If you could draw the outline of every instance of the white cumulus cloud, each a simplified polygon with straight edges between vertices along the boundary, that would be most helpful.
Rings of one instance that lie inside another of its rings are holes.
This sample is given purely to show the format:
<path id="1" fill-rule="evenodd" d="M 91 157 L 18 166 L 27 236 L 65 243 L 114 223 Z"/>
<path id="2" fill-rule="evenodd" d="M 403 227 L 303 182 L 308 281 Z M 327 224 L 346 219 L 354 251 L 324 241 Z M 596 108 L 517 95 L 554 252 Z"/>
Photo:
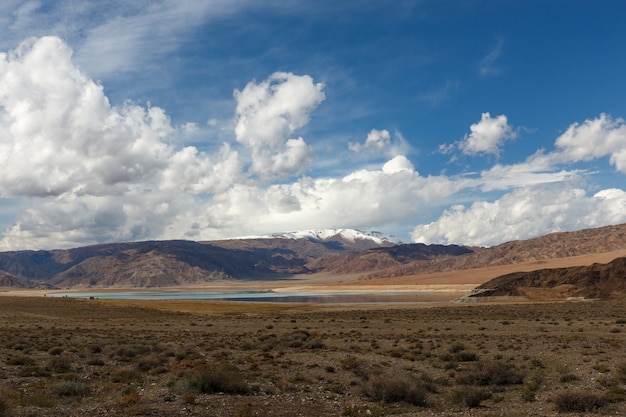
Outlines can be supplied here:
<path id="1" fill-rule="evenodd" d="M 581 124 L 577 123 L 572 124 L 556 141 L 557 150 L 553 157 L 557 161 L 564 162 L 587 161 L 607 156 L 611 157 L 610 162 L 619 171 L 626 174 L 626 125 L 623 119 L 614 119 L 609 115 L 601 114 L 598 118 L 587 120 Z"/>
<path id="2" fill-rule="evenodd" d="M 374 152 L 378 152 L 386 151 L 391 145 L 391 137 L 389 131 L 383 130 L 372 129 L 368 134 L 366 139 L 364 143 L 354 142 L 349 142 L 349 149 L 354 152 L 358 153 L 363 151 Z"/>
<path id="3" fill-rule="evenodd" d="M 489 112 L 483 113 L 479 122 L 475 123 L 470 126 L 470 131 L 459 144 L 459 148 L 467 155 L 488 154 L 496 155 L 500 153 L 502 145 L 506 141 L 516 137 L 516 133 L 508 123 L 506 115 L 500 115 L 492 118 Z"/>
<path id="4" fill-rule="evenodd" d="M 284 72 L 273 73 L 267 80 L 260 83 L 252 82 L 248 83 L 243 90 L 235 90 L 234 95 L 237 102 L 235 131 L 236 139 L 250 150 L 252 159 L 251 172 L 270 177 L 277 175 L 282 176 L 294 175 L 302 172 L 303 168 L 312 157 L 312 150 L 301 137 L 295 138 L 288 137 L 295 131 L 309 123 L 310 113 L 325 99 L 323 83 L 315 83 L 309 75 L 302 76 Z"/>
<path id="5" fill-rule="evenodd" d="M 413 240 L 417 242 L 430 243 L 434 242 L 451 244 L 453 243 L 482 246 L 489 246 L 507 241 L 530 238 L 557 231 L 577 230 L 592 227 L 626 222 L 626 192 L 618 189 L 607 189 L 588 197 L 586 190 L 570 186 L 554 186 L 546 185 L 515 190 L 492 202 L 484 201 L 473 202 L 470 206 L 456 205 L 447 210 L 434 222 L 416 226 L 412 233 Z"/>

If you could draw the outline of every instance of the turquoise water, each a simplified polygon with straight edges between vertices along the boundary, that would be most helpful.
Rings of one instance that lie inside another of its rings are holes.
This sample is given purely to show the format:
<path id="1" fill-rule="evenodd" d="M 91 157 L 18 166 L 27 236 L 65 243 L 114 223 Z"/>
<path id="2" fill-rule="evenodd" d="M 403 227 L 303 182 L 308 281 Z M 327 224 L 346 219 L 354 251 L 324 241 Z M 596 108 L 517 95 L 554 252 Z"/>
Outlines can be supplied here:
<path id="1" fill-rule="evenodd" d="M 280 302 L 303 303 L 338 303 L 421 302 L 420 297 L 433 294 L 429 292 L 378 292 L 364 291 L 342 292 L 277 292 L 266 290 L 251 291 L 247 290 L 238 291 L 228 290 L 223 291 L 207 290 L 186 290 L 182 291 L 160 290 L 144 290 L 139 291 L 91 292 L 72 292 L 47 294 L 51 297 L 90 298 L 144 300 L 204 300 L 227 301 L 256 302 Z"/>

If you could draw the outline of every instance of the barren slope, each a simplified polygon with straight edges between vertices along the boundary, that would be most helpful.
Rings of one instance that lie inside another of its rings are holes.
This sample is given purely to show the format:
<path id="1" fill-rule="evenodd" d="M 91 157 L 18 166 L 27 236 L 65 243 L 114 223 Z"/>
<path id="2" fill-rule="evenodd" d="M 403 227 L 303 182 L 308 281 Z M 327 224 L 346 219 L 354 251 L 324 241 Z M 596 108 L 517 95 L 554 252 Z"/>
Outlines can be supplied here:
<path id="1" fill-rule="evenodd" d="M 472 248 L 475 252 L 456 257 L 440 258 L 425 261 L 420 260 L 388 268 L 381 271 L 365 274 L 365 278 L 375 278 L 394 277 L 447 271 L 472 269 L 503 265 L 511 265 L 545 261 L 553 259 L 565 258 L 589 254 L 597 254 L 618 251 L 626 248 L 626 224 L 617 225 L 571 232 L 561 232 L 521 241 L 514 241 L 488 248 Z"/>
<path id="2" fill-rule="evenodd" d="M 626 295 L 626 258 L 620 257 L 608 263 L 564 268 L 544 269 L 526 272 L 517 272 L 497 277 L 479 286 L 469 297 L 525 297 L 531 299 L 566 299 L 572 297 L 590 299 L 606 299 L 621 298 Z"/>

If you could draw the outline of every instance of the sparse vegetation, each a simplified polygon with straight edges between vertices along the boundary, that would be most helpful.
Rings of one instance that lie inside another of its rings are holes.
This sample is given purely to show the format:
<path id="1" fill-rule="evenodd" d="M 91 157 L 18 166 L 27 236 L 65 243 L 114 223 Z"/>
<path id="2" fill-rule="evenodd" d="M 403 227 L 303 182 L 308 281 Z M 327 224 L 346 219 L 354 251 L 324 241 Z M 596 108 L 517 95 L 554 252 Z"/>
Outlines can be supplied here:
<path id="1" fill-rule="evenodd" d="M 83 382 L 76 379 L 70 379 L 68 380 L 62 380 L 54 383 L 51 387 L 51 391 L 55 394 L 61 396 L 84 396 L 89 394 L 90 390 L 89 386 Z"/>
<path id="2" fill-rule="evenodd" d="M 607 404 L 605 398 L 595 393 L 579 391 L 567 391 L 557 394 L 555 399 L 555 403 L 557 411 L 562 412 L 593 412 Z"/>
<path id="3" fill-rule="evenodd" d="M 482 402 L 491 398 L 492 397 L 492 393 L 486 390 L 472 387 L 466 388 L 460 389 L 456 389 L 452 392 L 451 399 L 452 403 L 458 406 L 466 408 L 476 408 L 480 406 Z"/>
<path id="4" fill-rule="evenodd" d="M 626 301 L 515 305 L 499 304 L 421 308 L 310 311 L 281 305 L 256 305 L 254 310 L 240 311 L 248 306 L 204 303 L 180 303 L 176 308 L 188 308 L 188 312 L 168 311 L 170 304 L 61 299 L 0 297 L 0 417 L 27 416 L 155 415 L 182 416 L 194 415 L 283 417 L 295 415 L 352 416 L 470 415 L 477 417 L 500 415 L 545 415 L 546 411 L 585 413 L 600 411 L 616 415 L 626 414 L 626 332 L 608 332 L 625 310 Z"/>
<path id="5" fill-rule="evenodd" d="M 189 381 L 189 388 L 197 393 L 208 394 L 214 393 L 237 394 L 248 394 L 249 388 L 245 381 L 243 373 L 237 368 L 231 365 L 225 365 L 217 366 L 208 364 L 200 367 L 194 371 Z"/>
<path id="6" fill-rule="evenodd" d="M 389 403 L 404 402 L 412 405 L 421 406 L 426 406 L 427 389 L 422 382 L 414 378 L 404 377 L 400 377 L 396 375 L 387 375 L 383 376 L 378 376 L 372 379 L 366 387 L 364 393 L 370 398 L 375 401 L 379 401 L 383 403 Z"/>

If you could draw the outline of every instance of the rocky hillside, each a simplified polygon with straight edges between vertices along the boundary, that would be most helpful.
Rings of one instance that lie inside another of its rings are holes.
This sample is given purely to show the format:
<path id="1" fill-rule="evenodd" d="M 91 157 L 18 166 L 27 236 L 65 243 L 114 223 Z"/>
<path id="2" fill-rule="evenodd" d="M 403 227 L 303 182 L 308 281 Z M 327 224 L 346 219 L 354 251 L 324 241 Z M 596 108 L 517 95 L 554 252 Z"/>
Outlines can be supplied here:
<path id="1" fill-rule="evenodd" d="M 360 252 L 336 255 L 316 259 L 307 264 L 307 267 L 313 271 L 322 272 L 329 272 L 341 274 L 352 273 L 371 273 L 372 271 L 389 270 L 407 265 L 413 265 L 417 261 L 421 261 L 425 264 L 436 259 L 442 260 L 454 258 L 474 252 L 466 247 L 454 245 L 447 246 L 441 245 L 409 244 L 390 247 L 375 248 Z"/>
<path id="2" fill-rule="evenodd" d="M 428 261 L 421 260 L 392 266 L 383 270 L 366 274 L 364 278 L 377 278 L 392 277 L 424 273 L 477 268 L 501 265 L 508 265 L 589 254 L 609 252 L 626 248 L 626 224 L 617 225 L 571 232 L 560 232 L 526 240 L 508 242 L 497 246 L 486 248 L 471 248 L 472 252 L 462 256 L 448 257 L 439 257 Z"/>
<path id="3" fill-rule="evenodd" d="M 154 287 L 199 285 L 220 280 L 280 279 L 290 275 L 316 272 L 309 266 L 314 261 L 342 253 L 352 253 L 362 247 L 376 246 L 376 241 L 362 238 L 347 238 L 342 235 L 332 234 L 326 239 L 315 237 L 238 239 L 208 242 L 176 241 L 155 241 L 98 245 L 66 250 L 40 251 L 21 251 L 0 253 L 0 271 L 16 279 L 2 281 L 1 286 L 20 287 L 28 282 L 45 283 L 61 288 L 82 287 Z M 404 249 L 404 256 L 422 258 L 427 255 L 410 255 L 409 252 L 430 251 L 428 247 L 421 245 Z M 380 241 L 383 247 L 391 245 L 389 241 Z"/>
<path id="4" fill-rule="evenodd" d="M 13 286 L 53 285 L 60 288 L 73 287 L 152 287 L 200 285 L 221 280 L 262 280 L 282 279 L 297 274 L 322 273 L 359 274 L 362 279 L 391 277 L 441 271 L 470 269 L 496 265 L 505 265 L 626 249 L 626 224 L 566 233 L 556 233 L 533 239 L 511 242 L 489 248 L 472 248 L 454 245 L 394 244 L 387 240 L 368 239 L 367 235 L 356 233 L 351 234 L 340 228 L 339 233 L 293 235 L 205 242 L 181 241 L 156 241 L 97 245 L 65 250 L 0 252 L 0 286 Z"/>
<path id="5" fill-rule="evenodd" d="M 626 296 L 626 258 L 618 258 L 607 264 L 595 264 L 588 266 L 536 270 L 531 272 L 521 272 L 504 275 L 489 281 L 479 286 L 468 298 L 517 297 L 523 297 L 531 299 L 565 299 L 569 298 L 604 299 L 620 298 Z"/>

